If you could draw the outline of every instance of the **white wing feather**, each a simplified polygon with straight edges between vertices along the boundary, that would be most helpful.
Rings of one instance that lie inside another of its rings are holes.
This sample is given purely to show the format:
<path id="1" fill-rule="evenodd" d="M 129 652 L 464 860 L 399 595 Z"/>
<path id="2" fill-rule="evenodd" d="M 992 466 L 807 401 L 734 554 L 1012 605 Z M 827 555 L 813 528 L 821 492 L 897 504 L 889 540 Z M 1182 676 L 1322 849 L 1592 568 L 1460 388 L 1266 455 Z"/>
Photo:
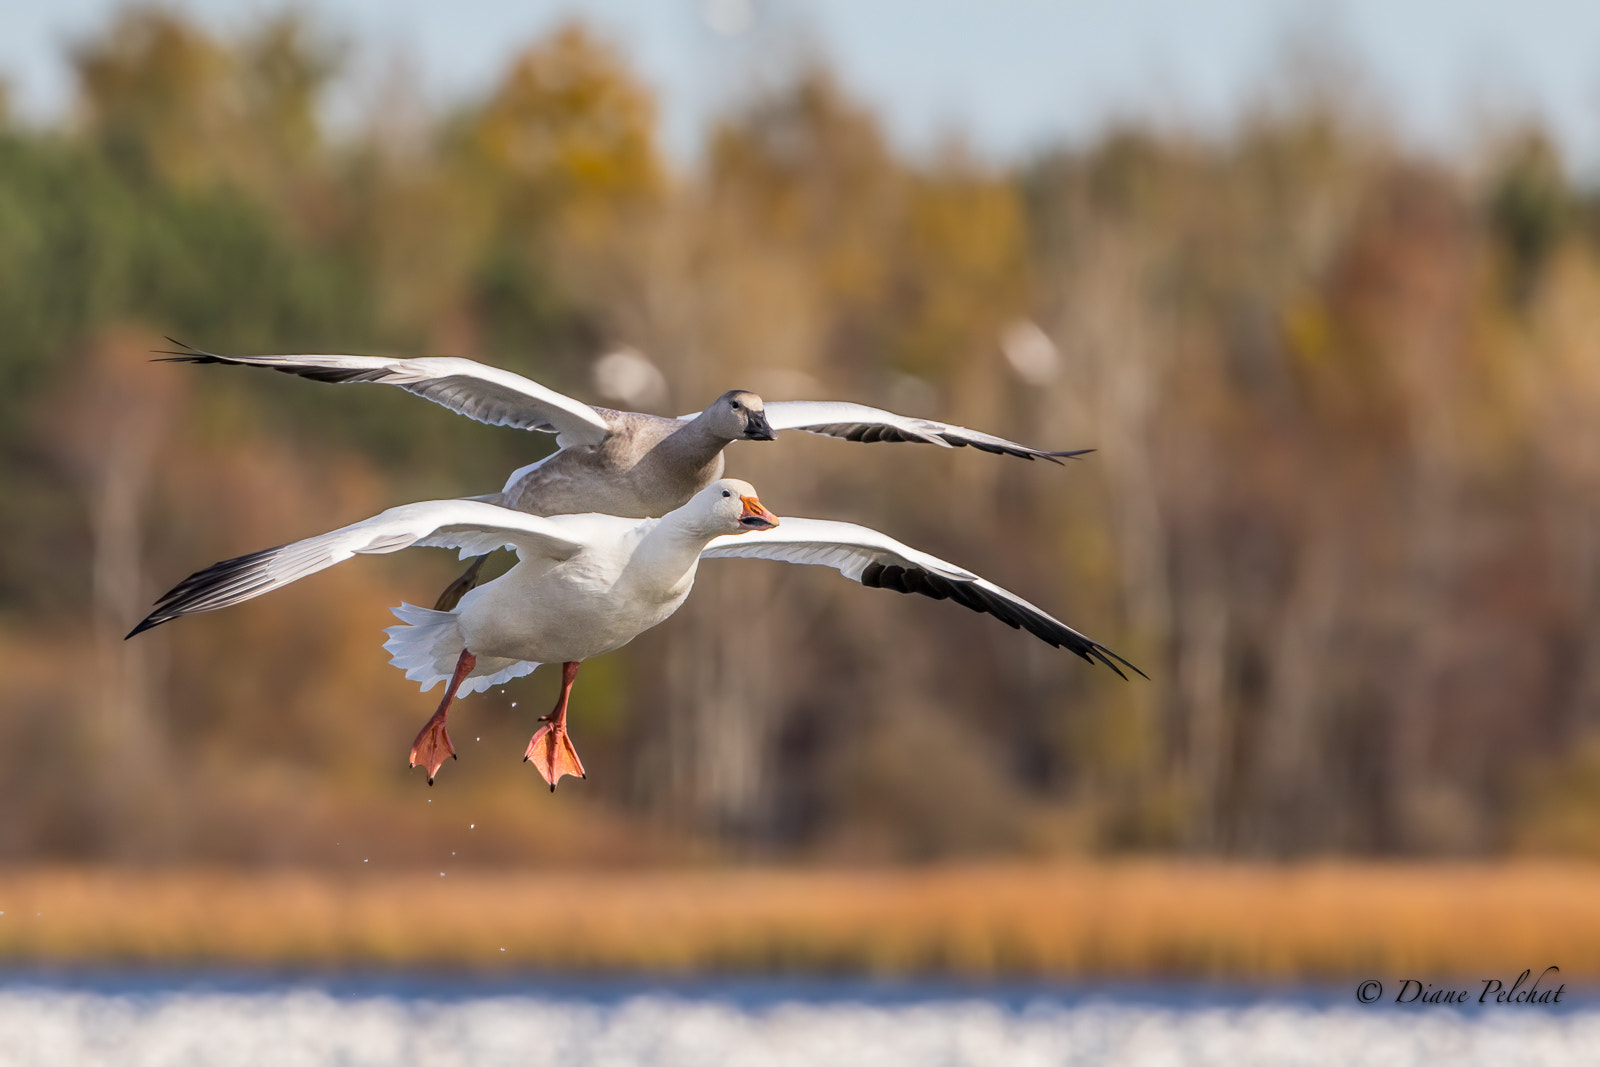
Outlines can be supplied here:
<path id="1" fill-rule="evenodd" d="M 325 534 L 217 563 L 190 576 L 162 597 L 149 616 L 130 633 L 129 637 L 181 615 L 221 608 L 251 599 L 361 554 L 383 554 L 414 546 L 459 548 L 463 559 L 509 546 L 521 556 L 568 560 L 585 546 L 560 520 L 531 515 L 475 500 L 444 500 L 416 503 L 390 509 L 376 516 Z"/>
<path id="2" fill-rule="evenodd" d="M 261 367 L 331 383 L 372 383 L 393 385 L 484 423 L 559 434 L 562 446 L 600 444 L 611 431 L 597 410 L 515 373 L 453 356 L 402 359 L 374 356 L 331 354 L 225 356 L 193 349 L 169 354 L 173 361 Z"/>
<path id="3" fill-rule="evenodd" d="M 1030 459 L 1040 458 L 1055 461 L 1093 450 L 1078 450 L 1055 452 L 1040 450 L 980 431 L 932 420 L 911 417 L 850 402 L 834 401 L 775 401 L 765 404 L 764 410 L 770 424 L 775 431 L 791 429 L 869 443 L 882 441 L 927 443 L 945 447 L 973 447 L 984 451 Z"/>
<path id="4" fill-rule="evenodd" d="M 839 521 L 784 517 L 775 529 L 721 536 L 711 540 L 702 553 L 702 558 L 745 557 L 773 559 L 794 563 L 831 566 L 852 580 L 859 581 L 864 570 L 873 563 L 920 567 L 954 580 L 978 581 L 978 576 L 929 554 L 921 552 L 871 528 Z"/>

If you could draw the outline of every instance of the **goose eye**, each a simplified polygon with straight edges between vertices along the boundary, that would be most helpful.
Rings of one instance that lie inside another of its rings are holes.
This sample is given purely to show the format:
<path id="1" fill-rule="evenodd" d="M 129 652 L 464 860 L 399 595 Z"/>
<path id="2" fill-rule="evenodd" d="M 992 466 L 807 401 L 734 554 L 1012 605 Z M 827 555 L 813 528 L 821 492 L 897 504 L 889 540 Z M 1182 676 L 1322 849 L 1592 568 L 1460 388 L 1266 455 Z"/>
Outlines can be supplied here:
<path id="1" fill-rule="evenodd" d="M 723 498 L 727 498 L 731 497 L 731 491 L 724 490 L 722 494 Z"/>
<path id="2" fill-rule="evenodd" d="M 741 406 L 739 402 L 735 401 L 731 401 L 731 406 L 733 410 L 740 410 Z"/>

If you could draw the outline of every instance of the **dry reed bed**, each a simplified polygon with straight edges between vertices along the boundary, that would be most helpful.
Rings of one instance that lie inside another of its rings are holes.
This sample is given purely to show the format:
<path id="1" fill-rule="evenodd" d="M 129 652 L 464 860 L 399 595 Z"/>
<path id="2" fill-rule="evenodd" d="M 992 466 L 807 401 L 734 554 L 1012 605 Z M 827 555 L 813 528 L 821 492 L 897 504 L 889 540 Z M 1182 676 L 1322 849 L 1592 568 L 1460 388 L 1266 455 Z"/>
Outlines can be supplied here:
<path id="1" fill-rule="evenodd" d="M 0 961 L 64 964 L 132 963 L 297 966 L 443 965 L 485 969 L 538 968 L 613 970 L 1155 977 L 1290 978 L 1500 975 L 1557 963 L 1568 980 L 1600 977 L 1600 867 L 1548 864 L 1399 866 L 1336 864 L 1279 867 L 1150 861 L 1067 865 L 954 867 L 887 871 L 731 869 L 681 871 L 333 876 L 303 873 L 167 872 L 53 870 L 0 873 Z"/>

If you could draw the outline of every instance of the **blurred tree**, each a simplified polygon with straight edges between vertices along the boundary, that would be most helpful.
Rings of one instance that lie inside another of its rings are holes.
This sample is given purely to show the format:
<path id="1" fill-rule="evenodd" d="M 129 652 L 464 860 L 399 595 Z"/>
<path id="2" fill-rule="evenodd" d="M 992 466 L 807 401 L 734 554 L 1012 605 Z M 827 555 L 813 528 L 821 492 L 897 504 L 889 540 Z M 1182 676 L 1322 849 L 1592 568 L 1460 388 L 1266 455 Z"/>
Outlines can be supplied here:
<path id="1" fill-rule="evenodd" d="M 184 383 L 179 377 L 148 375 L 149 335 L 101 335 L 77 361 L 80 372 L 49 404 L 54 414 L 45 431 L 51 445 L 76 477 L 89 521 L 91 592 L 89 614 L 95 648 L 96 708 L 84 735 L 98 770 L 101 849 L 124 858 L 137 855 L 139 843 L 147 839 L 136 824 L 170 817 L 170 795 L 160 787 L 171 761 L 166 725 L 154 706 L 160 682 L 148 646 L 124 642 L 128 619 L 136 617 L 152 594 L 144 575 L 146 511 L 156 473 L 155 465 Z"/>
<path id="2" fill-rule="evenodd" d="M 821 353 L 825 365 L 863 386 L 875 386 L 872 376 L 884 339 L 873 332 L 873 306 L 885 299 L 890 280 L 885 247 L 903 210 L 904 180 L 874 116 L 846 97 L 824 68 L 805 70 L 793 85 L 764 97 L 714 130 L 708 152 L 708 196 L 716 208 L 711 223 L 723 246 L 758 235 L 763 244 L 795 264 L 811 264 L 833 327 Z"/>
<path id="3" fill-rule="evenodd" d="M 122 10 L 105 32 L 78 45 L 73 56 L 79 82 L 80 109 L 87 128 L 115 164 L 133 178 L 157 177 L 180 186 L 220 181 L 249 191 L 266 202 L 288 207 L 296 183 L 313 167 L 320 137 L 318 109 L 322 92 L 339 70 L 340 47 L 312 31 L 302 17 L 287 12 L 266 19 L 235 43 L 219 42 L 171 9 L 136 5 Z"/>
<path id="4" fill-rule="evenodd" d="M 168 8 L 126 9 L 76 48 L 81 121 L 62 131 L 0 123 L 0 523 L 0 659 L 16 686 L 0 735 L 1 855 L 322 857 L 353 828 L 412 863 L 441 841 L 394 762 L 426 708 L 383 660 L 374 631 L 394 593 L 426 601 L 450 569 L 443 560 L 366 561 L 247 607 L 150 635 L 137 664 L 112 639 L 148 594 L 204 562 L 341 523 L 398 500 L 486 491 L 549 447 L 541 436 L 481 427 L 390 390 L 321 388 L 275 376 L 144 365 L 143 349 L 165 332 L 220 350 L 336 349 L 475 355 L 589 398 L 591 360 L 621 341 L 664 370 L 678 411 L 739 385 L 779 398 L 840 395 L 1098 453 L 1066 469 L 911 447 L 874 451 L 808 437 L 734 448 L 728 460 L 783 512 L 868 521 L 1017 589 L 1139 661 L 1154 680 L 1126 685 L 959 609 L 867 592 L 816 570 L 737 561 L 707 567 L 686 610 L 616 658 L 600 661 L 575 713 L 612 769 L 554 805 L 535 804 L 512 759 L 440 783 L 508 828 L 479 856 L 596 855 L 714 847 L 867 857 L 1165 847 L 1259 853 L 1586 849 L 1599 689 L 1600 355 L 1592 326 L 1600 251 L 1580 234 L 1587 196 L 1536 130 L 1518 138 L 1480 178 L 1413 156 L 1332 89 L 1283 96 L 1215 138 L 1133 124 L 1013 168 L 979 164 L 957 146 L 917 159 L 896 151 L 876 117 L 819 66 L 761 93 L 714 125 L 699 169 L 673 176 L 658 155 L 652 97 L 621 55 L 576 23 L 531 44 L 482 99 L 443 117 L 401 94 L 365 127 L 334 133 L 318 119 L 345 52 L 314 23 L 288 13 L 215 37 Z M 117 721 L 164 748 L 170 818 L 116 817 L 117 787 L 82 724 Z M 520 746 L 538 679 L 473 701 L 485 744 Z M 79 646 L 112 668 L 81 670 Z"/>
<path id="5" fill-rule="evenodd" d="M 1510 293 L 1519 306 L 1527 306 L 1545 265 L 1577 218 L 1573 197 L 1568 188 L 1562 163 L 1551 141 L 1541 130 L 1529 130 L 1511 139 L 1489 191 L 1488 219 L 1504 252 Z"/>
<path id="6" fill-rule="evenodd" d="M 325 89 L 339 72 L 343 48 L 316 33 L 301 16 L 285 12 L 266 19 L 257 29 L 242 39 L 237 48 L 243 113 L 265 162 L 277 159 L 279 168 L 309 169 L 322 145 L 319 110 Z"/>
<path id="7" fill-rule="evenodd" d="M 650 95 L 630 72 L 619 55 L 578 24 L 569 24 L 520 54 L 483 106 L 468 116 L 460 135 L 463 160 L 497 197 L 501 219 L 522 227 L 549 225 L 558 214 L 572 213 L 567 224 L 582 228 L 599 224 L 604 213 L 615 205 L 647 199 L 660 192 L 663 176 L 654 141 L 655 107 Z"/>
<path id="8" fill-rule="evenodd" d="M 172 10 L 151 6 L 132 6 L 119 11 L 104 32 L 78 45 L 72 53 L 80 88 L 80 106 L 87 128 L 116 164 L 135 177 L 149 176 L 191 183 L 210 176 L 217 165 L 216 147 L 222 143 L 239 102 L 229 83 L 230 58 L 221 45 Z"/>

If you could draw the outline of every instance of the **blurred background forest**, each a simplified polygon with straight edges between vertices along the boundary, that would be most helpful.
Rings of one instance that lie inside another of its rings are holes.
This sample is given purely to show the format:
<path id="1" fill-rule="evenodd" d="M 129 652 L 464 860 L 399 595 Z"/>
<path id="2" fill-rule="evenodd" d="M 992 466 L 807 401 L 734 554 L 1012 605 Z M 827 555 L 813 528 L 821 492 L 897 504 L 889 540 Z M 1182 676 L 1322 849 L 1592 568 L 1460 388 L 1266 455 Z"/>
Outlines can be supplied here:
<path id="1" fill-rule="evenodd" d="M 396 89 L 361 122 L 330 130 L 321 106 L 351 50 L 305 17 L 281 15 L 225 38 L 160 8 L 129 9 L 73 48 L 77 108 L 59 125 L 0 120 L 0 553 L 0 862 L 125 861 L 263 864 L 622 863 L 726 857 L 856 862 L 1165 851 L 1239 856 L 1600 854 L 1600 197 L 1577 185 L 1540 129 L 1509 130 L 1466 163 L 1421 155 L 1311 75 L 1213 137 L 1132 121 L 1083 144 L 1001 167 L 961 147 L 911 155 L 816 60 L 726 112 L 689 168 L 665 158 L 653 99 L 620 50 L 577 22 L 530 43 L 483 99 L 441 110 Z M 436 702 L 385 664 L 389 604 L 429 603 L 457 566 L 446 552 L 360 560 L 269 598 L 121 641 L 158 593 L 208 562 L 330 529 L 401 502 L 490 491 L 553 445 L 545 436 L 483 427 L 393 390 L 326 387 L 265 374 L 151 363 L 166 335 L 226 353 L 341 351 L 475 357 L 588 400 L 677 414 L 737 386 L 777 399 L 844 398 L 987 429 L 1042 447 L 1099 450 L 1066 468 L 908 446 L 863 447 L 799 434 L 730 449 L 729 464 L 776 512 L 863 521 L 985 574 L 1123 653 L 1152 677 L 1129 683 L 956 607 L 864 590 L 822 570 L 739 561 L 709 565 L 677 618 L 585 670 L 572 721 L 591 778 L 550 796 L 519 755 L 556 685 L 546 672 L 470 700 L 457 713 L 459 755 L 431 790 L 403 765 L 411 739 Z M 642 353 L 665 377 L 596 374 L 603 355 Z"/>

